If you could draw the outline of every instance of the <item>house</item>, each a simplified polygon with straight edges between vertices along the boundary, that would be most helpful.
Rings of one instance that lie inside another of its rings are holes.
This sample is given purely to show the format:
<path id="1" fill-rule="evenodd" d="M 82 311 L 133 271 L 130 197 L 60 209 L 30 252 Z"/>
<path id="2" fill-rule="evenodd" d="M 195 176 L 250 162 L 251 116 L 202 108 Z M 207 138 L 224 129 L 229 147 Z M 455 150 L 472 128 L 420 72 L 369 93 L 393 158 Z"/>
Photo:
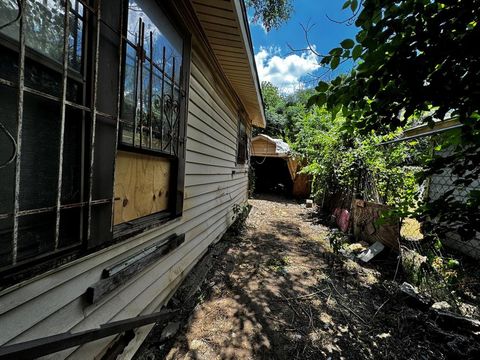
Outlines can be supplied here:
<path id="1" fill-rule="evenodd" d="M 298 198 L 307 198 L 310 194 L 310 179 L 308 175 L 300 173 L 301 167 L 298 160 L 293 155 L 288 144 L 281 139 L 276 139 L 264 134 L 259 134 L 252 139 L 252 163 L 251 165 L 255 173 L 255 188 L 257 192 L 279 191 L 286 195 L 292 195 Z"/>
<path id="2" fill-rule="evenodd" d="M 20 349 L 10 345 L 21 344 L 30 356 L 46 355 L 52 358 L 85 359 L 101 358 L 128 336 L 122 358 L 131 358 L 156 321 L 163 318 L 158 313 L 189 271 L 213 243 L 219 240 L 233 221 L 233 205 L 245 203 L 247 196 L 249 144 L 252 126 L 265 127 L 265 118 L 243 0 L 130 0 L 108 1 L 7 0 L 0 2 L 0 290 L 0 355 Z"/>

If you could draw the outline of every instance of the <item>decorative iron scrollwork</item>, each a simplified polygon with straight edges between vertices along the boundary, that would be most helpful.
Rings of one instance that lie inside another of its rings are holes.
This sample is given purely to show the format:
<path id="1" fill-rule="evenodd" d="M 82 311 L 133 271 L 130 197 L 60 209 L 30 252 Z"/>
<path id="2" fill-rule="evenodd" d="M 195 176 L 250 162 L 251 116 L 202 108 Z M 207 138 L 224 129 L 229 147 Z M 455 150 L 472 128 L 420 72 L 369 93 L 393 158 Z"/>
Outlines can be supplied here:
<path id="1" fill-rule="evenodd" d="M 178 150 L 177 146 L 179 134 L 178 133 L 178 128 L 180 112 L 180 102 L 169 94 L 165 94 L 163 98 L 163 109 L 168 129 L 166 133 L 168 141 L 164 145 L 163 150 L 169 150 L 170 153 L 176 155 Z"/>

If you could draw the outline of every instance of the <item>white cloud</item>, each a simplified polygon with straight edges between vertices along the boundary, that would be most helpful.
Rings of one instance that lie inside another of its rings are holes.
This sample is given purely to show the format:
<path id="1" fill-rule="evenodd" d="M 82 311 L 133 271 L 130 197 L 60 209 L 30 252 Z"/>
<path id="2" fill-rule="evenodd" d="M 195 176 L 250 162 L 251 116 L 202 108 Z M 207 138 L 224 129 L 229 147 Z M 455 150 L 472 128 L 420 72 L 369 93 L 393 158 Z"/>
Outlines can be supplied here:
<path id="1" fill-rule="evenodd" d="M 305 52 L 298 54 L 290 54 L 285 57 L 281 57 L 279 53 L 280 48 L 260 48 L 260 50 L 255 56 L 258 73 L 260 81 L 268 81 L 285 93 L 292 93 L 297 89 L 305 87 L 304 78 L 309 74 L 319 69 L 320 67 L 317 56 L 312 52 Z"/>

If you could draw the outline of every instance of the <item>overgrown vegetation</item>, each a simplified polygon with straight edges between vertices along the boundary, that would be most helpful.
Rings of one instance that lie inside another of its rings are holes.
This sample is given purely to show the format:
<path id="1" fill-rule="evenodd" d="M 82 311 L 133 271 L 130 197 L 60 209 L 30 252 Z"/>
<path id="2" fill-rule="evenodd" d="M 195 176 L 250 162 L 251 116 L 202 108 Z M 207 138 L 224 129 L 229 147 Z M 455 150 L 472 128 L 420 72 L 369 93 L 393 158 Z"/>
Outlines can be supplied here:
<path id="1" fill-rule="evenodd" d="M 314 176 L 313 184 L 314 194 L 317 198 L 327 191 L 339 191 L 346 194 L 353 191 L 359 193 L 359 182 L 371 179 L 370 183 L 375 185 L 369 191 L 370 200 L 392 205 L 409 207 L 413 202 L 418 186 L 415 180 L 416 167 L 424 153 L 419 152 L 418 142 L 400 143 L 387 147 L 378 146 L 383 142 L 390 140 L 399 135 L 401 130 L 382 135 L 378 135 L 373 131 L 363 135 L 356 132 L 349 134 L 341 131 L 346 121 L 343 117 L 333 116 L 323 108 L 315 107 L 302 121 L 294 146 L 295 150 L 306 158 L 308 165 L 302 170 Z"/>
<path id="2" fill-rule="evenodd" d="M 384 203 L 395 205 L 394 216 L 416 218 L 432 241 L 454 231 L 464 239 L 471 239 L 480 229 L 480 190 L 472 188 L 467 199 L 459 199 L 455 194 L 456 188 L 472 186 L 480 175 L 480 50 L 475 45 L 480 39 L 480 0 L 466 2 L 450 1 L 403 0 L 398 2 L 370 0 L 346 0 L 343 7 L 352 14 L 345 22 L 356 25 L 359 30 L 355 39 L 345 39 L 321 59 L 322 64 L 334 70 L 344 61 L 353 61 L 354 67 L 350 74 L 342 74 L 330 82 L 320 81 L 307 104 L 301 96 L 310 95 L 308 90 L 289 96 L 283 96 L 270 84 L 264 84 L 263 89 L 266 103 L 267 119 L 271 133 L 291 143 L 296 151 L 305 157 L 309 165 L 303 170 L 315 176 L 314 187 L 315 195 L 320 195 L 327 182 L 337 187 L 355 189 L 355 183 L 363 176 L 375 176 L 378 193 L 387 193 Z M 451 117 L 458 118 L 463 127 L 444 136 L 433 152 L 418 146 L 418 142 L 381 147 L 377 144 L 398 137 L 404 129 L 415 123 L 425 123 L 433 127 L 435 123 Z M 440 197 L 426 202 L 417 187 L 433 174 L 450 173 L 455 179 Z"/>
<path id="3" fill-rule="evenodd" d="M 427 232 L 433 239 L 453 230 L 457 232 L 464 238 L 470 238 L 480 230 L 480 190 L 471 190 L 468 201 L 460 201 L 454 195 L 455 187 L 471 185 L 480 176 L 480 64 L 479 49 L 475 44 L 480 40 L 480 1 L 474 0 L 466 2 L 450 1 L 405 0 L 396 2 L 371 0 L 347 0 L 343 5 L 353 13 L 349 21 L 354 23 L 360 29 L 355 39 L 346 39 L 322 59 L 322 63 L 334 69 L 343 61 L 353 59 L 357 65 L 348 76 L 340 76 L 329 83 L 320 81 L 316 89 L 318 93 L 312 97 L 310 103 L 323 106 L 334 115 L 339 114 L 344 118 L 341 130 L 348 136 L 367 135 L 373 130 L 378 134 L 388 134 L 408 125 L 415 117 L 432 126 L 438 121 L 455 115 L 463 125 L 461 130 L 444 139 L 444 143 L 438 145 L 438 150 L 449 148 L 448 155 L 439 153 L 424 162 L 425 167 L 420 176 L 423 180 L 432 174 L 449 170 L 458 178 L 444 194 L 434 201 L 423 203 L 419 207 L 405 206 L 399 209 L 399 215 L 416 217 L 425 223 Z"/>
<path id="4" fill-rule="evenodd" d="M 245 228 L 246 220 L 250 211 L 251 207 L 251 206 L 246 203 L 242 204 L 234 204 L 233 207 L 233 213 L 232 218 L 233 222 L 229 229 L 230 230 L 232 234 L 238 235 L 242 233 L 242 232 Z"/>
<path id="5" fill-rule="evenodd" d="M 348 205 L 354 196 L 388 205 L 391 209 L 382 216 L 409 220 L 419 227 L 411 240 L 425 239 L 411 262 L 405 257 L 404 267 L 411 275 L 410 281 L 421 287 L 433 287 L 451 297 L 459 288 L 462 266 L 454 256 L 441 249 L 442 240 L 455 233 L 465 240 L 474 238 L 480 231 L 480 190 L 474 186 L 480 175 L 480 50 L 474 44 L 480 42 L 480 0 L 435 2 L 423 0 L 382 1 L 374 0 L 347 0 L 343 7 L 352 14 L 345 22 L 356 25 L 359 31 L 355 39 L 346 39 L 328 53 L 320 56 L 322 65 L 334 70 L 344 61 L 352 62 L 353 70 L 328 82 L 320 81 L 314 92 L 303 90 L 287 96 L 269 83 L 261 84 L 266 104 L 267 130 L 269 135 L 283 138 L 307 164 L 302 171 L 313 176 L 313 194 L 320 204 L 327 193 L 342 195 Z M 432 127 L 449 118 L 458 119 L 462 127 L 435 137 L 435 142 L 428 138 L 384 144 L 403 136 L 405 129 L 424 123 Z M 424 197 L 428 181 L 433 175 L 449 177 L 440 194 L 434 198 Z M 339 251 L 342 243 L 334 236 L 331 240 L 333 249 Z M 467 197 L 459 196 L 459 189 L 467 189 Z"/>
<path id="6" fill-rule="evenodd" d="M 313 176 L 313 196 L 319 200 L 327 191 L 348 193 L 355 190 L 361 177 L 370 177 L 375 179 L 375 191 L 377 199 L 372 199 L 389 204 L 407 208 L 413 204 L 418 185 L 414 176 L 419 168 L 413 167 L 425 159 L 425 154 L 429 155 L 428 144 L 420 146 L 418 141 L 402 143 L 387 147 L 377 146 L 381 143 L 393 139 L 401 133 L 401 128 L 381 136 L 372 131 L 365 133 L 356 131 L 349 133 L 344 131 L 346 119 L 339 114 L 333 114 L 323 106 L 306 106 L 313 90 L 302 90 L 290 95 L 282 95 L 276 87 L 269 83 L 263 82 L 262 87 L 266 108 L 267 126 L 265 134 L 281 138 L 289 143 L 298 156 L 302 157 L 307 164 L 302 171 Z M 397 166 L 402 163 L 406 166 Z"/>

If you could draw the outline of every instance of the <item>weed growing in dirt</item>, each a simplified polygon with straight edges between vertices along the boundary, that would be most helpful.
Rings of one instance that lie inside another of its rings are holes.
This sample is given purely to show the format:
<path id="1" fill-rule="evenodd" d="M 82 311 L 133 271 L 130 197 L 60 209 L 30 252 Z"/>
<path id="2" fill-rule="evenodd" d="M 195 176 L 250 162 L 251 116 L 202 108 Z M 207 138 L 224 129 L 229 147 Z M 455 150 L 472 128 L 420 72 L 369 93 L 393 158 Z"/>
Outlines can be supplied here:
<path id="1" fill-rule="evenodd" d="M 243 203 L 245 204 L 234 204 L 233 207 L 233 213 L 232 220 L 234 220 L 229 230 L 233 235 L 237 235 L 241 234 L 245 227 L 246 220 L 249 214 L 251 207 L 248 203 Z"/>
<path id="2" fill-rule="evenodd" d="M 336 254 L 338 254 L 340 250 L 343 246 L 346 241 L 345 240 L 345 235 L 341 232 L 335 229 L 334 229 L 329 233 L 328 238 L 329 242 L 333 252 Z"/>
<path id="3" fill-rule="evenodd" d="M 283 256 L 285 257 L 277 258 L 269 258 L 266 263 L 266 266 L 272 270 L 277 273 L 283 274 L 286 273 L 285 266 L 288 266 L 289 262 L 290 262 L 288 256 Z"/>
<path id="4" fill-rule="evenodd" d="M 404 272 L 409 282 L 416 286 L 422 291 L 426 293 L 434 299 L 438 301 L 446 301 L 457 308 L 457 300 L 453 294 L 457 291 L 461 282 L 460 265 L 460 261 L 453 256 L 448 256 L 442 251 L 442 245 L 439 240 L 428 247 L 424 248 L 417 246 L 415 250 L 402 247 L 402 263 Z"/>

